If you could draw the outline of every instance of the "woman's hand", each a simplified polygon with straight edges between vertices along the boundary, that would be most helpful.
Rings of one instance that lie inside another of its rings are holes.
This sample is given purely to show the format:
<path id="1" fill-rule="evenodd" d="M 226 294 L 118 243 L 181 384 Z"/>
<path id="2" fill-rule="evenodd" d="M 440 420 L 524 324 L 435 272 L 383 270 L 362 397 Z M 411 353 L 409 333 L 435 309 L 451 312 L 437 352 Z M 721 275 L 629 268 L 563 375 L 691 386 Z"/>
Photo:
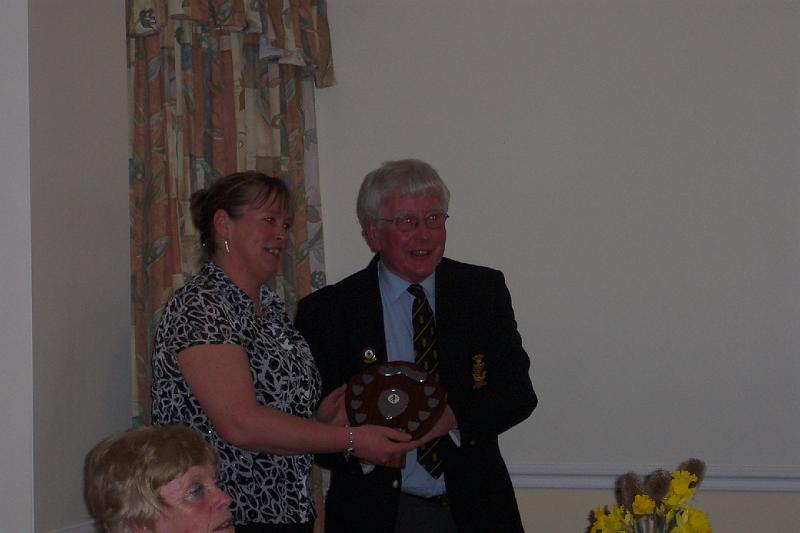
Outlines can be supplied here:
<path id="1" fill-rule="evenodd" d="M 347 422 L 347 416 L 344 403 L 346 388 L 346 384 L 344 384 L 329 393 L 321 402 L 315 414 L 315 419 L 320 422 L 333 425 L 344 426 Z"/>
<path id="2" fill-rule="evenodd" d="M 412 441 L 410 435 L 387 427 L 371 425 L 365 425 L 352 428 L 353 436 L 353 453 L 359 458 L 366 462 L 378 465 L 385 464 L 390 460 L 401 456 L 420 445 L 420 441 Z"/>

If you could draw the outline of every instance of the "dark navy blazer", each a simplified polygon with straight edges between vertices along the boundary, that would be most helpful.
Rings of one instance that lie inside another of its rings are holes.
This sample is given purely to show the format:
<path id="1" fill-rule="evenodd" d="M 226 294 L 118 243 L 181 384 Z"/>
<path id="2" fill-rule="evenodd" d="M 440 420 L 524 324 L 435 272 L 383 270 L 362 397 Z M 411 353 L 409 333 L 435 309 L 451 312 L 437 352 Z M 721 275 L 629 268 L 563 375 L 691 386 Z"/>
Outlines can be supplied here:
<path id="1" fill-rule="evenodd" d="M 528 418 L 538 403 L 529 375 L 530 362 L 518 332 L 509 293 L 502 272 L 444 258 L 436 270 L 436 320 L 440 383 L 447 392 L 448 402 L 455 414 L 461 436 L 460 448 L 445 437 L 437 448 L 442 459 L 448 500 L 459 531 L 512 532 L 523 530 L 508 471 L 499 451 L 497 435 Z M 366 268 L 335 284 L 316 291 L 299 302 L 296 325 L 309 343 L 323 380 L 324 395 L 366 368 L 365 350 L 375 350 L 378 363 L 387 360 L 376 256 Z M 365 475 L 356 460 L 347 461 L 340 454 L 318 456 L 318 462 L 333 471 L 326 503 L 326 533 L 349 531 L 384 533 L 393 531 L 401 482 L 399 469 L 379 467 Z M 480 376 L 479 362 L 483 362 L 484 376 Z"/>

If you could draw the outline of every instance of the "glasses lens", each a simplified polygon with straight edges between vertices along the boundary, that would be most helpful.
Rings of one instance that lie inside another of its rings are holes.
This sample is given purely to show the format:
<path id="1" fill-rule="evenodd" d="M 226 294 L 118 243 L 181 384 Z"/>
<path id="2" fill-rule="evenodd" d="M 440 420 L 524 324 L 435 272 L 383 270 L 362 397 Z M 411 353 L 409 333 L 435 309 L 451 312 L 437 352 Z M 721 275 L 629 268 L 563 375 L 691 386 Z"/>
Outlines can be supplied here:
<path id="1" fill-rule="evenodd" d="M 435 229 L 439 228 L 443 226 L 447 217 L 446 213 L 431 213 L 425 217 L 425 223 L 427 228 L 431 229 Z"/>
<path id="2" fill-rule="evenodd" d="M 409 232 L 415 229 L 418 224 L 418 220 L 416 216 L 407 215 L 395 218 L 395 224 L 399 231 L 404 232 Z"/>

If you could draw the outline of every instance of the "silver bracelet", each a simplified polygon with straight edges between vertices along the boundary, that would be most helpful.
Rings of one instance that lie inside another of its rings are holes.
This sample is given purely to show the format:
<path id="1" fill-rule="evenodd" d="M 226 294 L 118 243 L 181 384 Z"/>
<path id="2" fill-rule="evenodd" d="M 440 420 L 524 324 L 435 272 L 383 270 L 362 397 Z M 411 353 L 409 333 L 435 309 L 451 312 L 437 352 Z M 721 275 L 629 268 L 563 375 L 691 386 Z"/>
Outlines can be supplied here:
<path id="1" fill-rule="evenodd" d="M 355 452 L 354 445 L 354 435 L 353 430 L 348 423 L 346 427 L 348 431 L 348 444 L 346 448 L 343 453 L 346 459 L 349 459 L 351 455 Z"/>

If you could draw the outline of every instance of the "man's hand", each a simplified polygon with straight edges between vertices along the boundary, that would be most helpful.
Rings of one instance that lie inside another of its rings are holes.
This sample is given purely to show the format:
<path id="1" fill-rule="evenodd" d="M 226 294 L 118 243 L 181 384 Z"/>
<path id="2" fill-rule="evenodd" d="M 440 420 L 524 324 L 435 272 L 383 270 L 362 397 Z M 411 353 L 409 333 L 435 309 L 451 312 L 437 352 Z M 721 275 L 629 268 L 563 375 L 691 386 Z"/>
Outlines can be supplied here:
<path id="1" fill-rule="evenodd" d="M 420 438 L 420 444 L 425 444 L 437 438 L 447 434 L 451 430 L 458 428 L 458 424 L 453 411 L 448 404 L 439 419 L 430 431 Z"/>
<path id="2" fill-rule="evenodd" d="M 315 413 L 315 419 L 320 422 L 334 425 L 343 426 L 347 423 L 347 416 L 344 403 L 345 394 L 347 385 L 343 384 L 329 393 L 322 401 L 319 407 Z"/>

